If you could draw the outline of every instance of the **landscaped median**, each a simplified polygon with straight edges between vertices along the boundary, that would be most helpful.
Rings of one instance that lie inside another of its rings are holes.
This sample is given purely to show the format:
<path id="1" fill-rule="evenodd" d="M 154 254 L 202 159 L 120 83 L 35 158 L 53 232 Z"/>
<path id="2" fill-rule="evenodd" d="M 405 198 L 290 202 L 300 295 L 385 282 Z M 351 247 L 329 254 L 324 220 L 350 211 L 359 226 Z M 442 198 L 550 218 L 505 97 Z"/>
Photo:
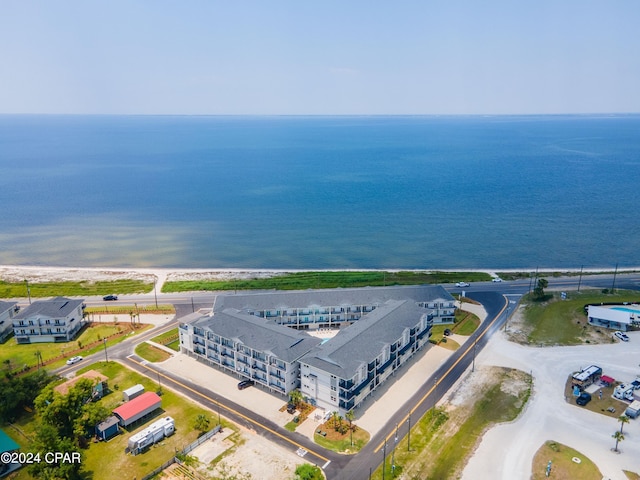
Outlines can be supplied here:
<path id="1" fill-rule="evenodd" d="M 546 478 L 560 479 L 601 480 L 603 477 L 596 465 L 589 459 L 576 450 L 562 444 L 549 440 L 538 451 L 534 457 L 532 467 L 532 480 L 542 480 Z M 549 469 L 549 475 L 547 475 L 547 469 Z"/>

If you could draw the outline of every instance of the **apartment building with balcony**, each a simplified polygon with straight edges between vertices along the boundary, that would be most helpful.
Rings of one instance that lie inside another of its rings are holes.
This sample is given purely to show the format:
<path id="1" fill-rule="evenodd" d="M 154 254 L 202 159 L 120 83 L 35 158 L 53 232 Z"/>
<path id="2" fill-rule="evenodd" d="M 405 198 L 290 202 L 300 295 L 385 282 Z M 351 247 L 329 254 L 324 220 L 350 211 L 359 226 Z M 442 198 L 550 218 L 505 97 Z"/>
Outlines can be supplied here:
<path id="1" fill-rule="evenodd" d="M 216 366 L 243 378 L 250 379 L 275 392 L 285 395 L 299 387 L 299 359 L 322 341 L 304 333 L 231 309 L 216 312 L 214 316 L 204 316 L 196 313 L 183 318 L 179 327 L 181 351 L 190 355 L 212 366 Z"/>
<path id="2" fill-rule="evenodd" d="M 432 326 L 436 323 L 453 323 L 455 312 L 455 300 L 443 287 L 423 285 L 404 287 L 376 287 L 221 295 L 216 297 L 211 315 L 192 314 L 182 319 L 180 325 L 181 351 L 209 364 L 237 374 L 239 378 L 251 379 L 272 390 L 286 395 L 298 387 L 308 401 L 322 408 L 344 412 L 354 408 L 412 355 L 428 343 Z M 334 338 L 322 340 L 305 333 L 320 329 L 340 330 Z"/>
<path id="3" fill-rule="evenodd" d="M 84 322 L 84 299 L 71 299 L 60 296 L 49 300 L 36 301 L 27 307 L 19 311 L 12 319 L 14 333 L 17 343 L 22 344 L 29 343 L 66 342 L 72 340 L 83 326 Z"/>
<path id="4" fill-rule="evenodd" d="M 309 402 L 328 411 L 338 411 L 342 414 L 356 407 L 414 354 L 428 344 L 433 323 L 433 313 L 411 300 L 389 300 L 325 343 L 319 345 L 300 359 L 301 383 L 300 391 Z"/>
<path id="5" fill-rule="evenodd" d="M 13 332 L 13 325 L 12 320 L 15 314 L 19 311 L 19 307 L 17 306 L 17 302 L 12 302 L 0 301 L 0 343 L 4 342 Z"/>

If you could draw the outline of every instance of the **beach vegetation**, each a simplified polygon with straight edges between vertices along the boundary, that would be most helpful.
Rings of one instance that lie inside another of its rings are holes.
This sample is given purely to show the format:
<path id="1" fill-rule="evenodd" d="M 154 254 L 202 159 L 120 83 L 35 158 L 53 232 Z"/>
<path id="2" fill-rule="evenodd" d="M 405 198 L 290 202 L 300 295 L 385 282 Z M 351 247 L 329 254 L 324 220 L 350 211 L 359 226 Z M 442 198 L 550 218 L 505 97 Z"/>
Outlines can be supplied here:
<path id="1" fill-rule="evenodd" d="M 206 280 L 170 281 L 163 284 L 162 293 L 172 293 L 190 291 L 217 291 L 262 289 L 291 290 L 377 286 L 408 285 L 454 283 L 460 281 L 473 282 L 490 281 L 492 277 L 486 272 L 450 272 L 428 271 L 309 271 L 284 273 L 273 272 L 270 276 L 266 276 L 262 273 L 252 278 L 242 278 L 219 280 L 214 279 Z"/>
<path id="2" fill-rule="evenodd" d="M 31 281 L 15 282 L 0 281 L 0 298 L 41 298 L 61 296 L 101 296 L 109 294 L 127 294 L 148 293 L 152 291 L 154 286 L 153 282 L 131 279 L 117 279 L 119 280 L 99 281 L 70 281 L 36 282 Z"/>

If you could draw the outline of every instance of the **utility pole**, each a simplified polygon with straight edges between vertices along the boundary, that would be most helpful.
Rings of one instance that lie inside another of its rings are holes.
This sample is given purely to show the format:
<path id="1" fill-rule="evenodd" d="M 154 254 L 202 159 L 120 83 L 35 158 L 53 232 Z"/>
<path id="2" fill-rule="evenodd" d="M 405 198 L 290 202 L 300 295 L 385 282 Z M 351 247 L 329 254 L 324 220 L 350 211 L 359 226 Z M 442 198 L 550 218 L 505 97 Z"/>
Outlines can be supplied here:
<path id="1" fill-rule="evenodd" d="M 411 412 L 409 413 L 408 422 L 408 439 L 407 448 L 407 452 L 410 452 L 410 442 L 411 424 Z"/>
<path id="2" fill-rule="evenodd" d="M 382 480 L 385 480 L 386 461 L 386 438 L 385 440 L 383 450 L 383 465 L 382 476 Z"/>
<path id="3" fill-rule="evenodd" d="M 613 278 L 613 282 L 611 292 L 613 295 L 615 292 L 615 283 L 617 272 L 618 267 L 618 263 L 616 263 L 616 265 Z"/>
<path id="4" fill-rule="evenodd" d="M 583 271 L 584 264 L 583 266 L 582 264 L 580 272 L 578 287 L 577 290 L 578 294 L 580 292 L 581 282 Z"/>
<path id="5" fill-rule="evenodd" d="M 157 294 L 156 287 L 157 281 L 157 277 L 154 277 L 154 292 L 155 304 L 156 310 L 158 307 Z"/>
<path id="6" fill-rule="evenodd" d="M 108 363 L 107 345 L 107 340 L 105 337 L 103 340 L 105 356 L 105 362 Z"/>
<path id="7" fill-rule="evenodd" d="M 475 360 L 476 352 L 477 336 L 475 340 L 474 338 L 473 350 L 472 365 L 472 372 L 476 371 L 475 370 Z"/>
<path id="8" fill-rule="evenodd" d="M 26 287 L 28 298 L 29 304 L 31 305 L 30 289 L 27 278 L 25 281 Z"/>

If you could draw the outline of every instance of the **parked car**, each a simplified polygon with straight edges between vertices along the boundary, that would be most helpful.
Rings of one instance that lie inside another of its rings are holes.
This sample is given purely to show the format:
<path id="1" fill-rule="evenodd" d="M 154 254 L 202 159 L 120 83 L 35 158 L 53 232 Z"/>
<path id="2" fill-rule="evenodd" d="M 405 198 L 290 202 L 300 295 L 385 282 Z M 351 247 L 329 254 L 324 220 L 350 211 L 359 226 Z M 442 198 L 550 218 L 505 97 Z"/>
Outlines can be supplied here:
<path id="1" fill-rule="evenodd" d="M 244 380 L 240 382 L 239 382 L 237 386 L 239 390 L 242 390 L 250 386 L 254 385 L 254 382 L 251 380 Z"/>
<path id="2" fill-rule="evenodd" d="M 469 287 L 470 285 L 469 283 L 465 282 L 457 282 L 456 285 L 458 287 Z"/>
<path id="3" fill-rule="evenodd" d="M 103 297 L 103 300 L 106 301 L 114 301 L 118 300 L 118 299 L 117 295 L 111 294 Z"/>
<path id="4" fill-rule="evenodd" d="M 591 396 L 590 394 L 586 392 L 582 392 L 576 399 L 576 404 L 581 405 L 579 406 L 584 406 L 591 401 Z"/>
<path id="5" fill-rule="evenodd" d="M 492 280 L 492 282 L 498 283 L 496 282 L 502 282 L 502 279 L 498 277 L 494 277 Z"/>
<path id="6" fill-rule="evenodd" d="M 620 340 L 625 342 L 629 341 L 629 337 L 623 332 L 619 331 L 615 331 L 614 334 L 614 336 L 618 338 Z"/>
<path id="7" fill-rule="evenodd" d="M 293 414 L 296 410 L 297 409 L 295 404 L 289 403 L 287 406 L 287 411 L 289 414 Z"/>
<path id="8" fill-rule="evenodd" d="M 83 360 L 83 357 L 81 356 L 75 356 L 70 358 L 66 361 L 67 366 L 68 365 L 72 365 L 79 362 Z"/>
<path id="9" fill-rule="evenodd" d="M 445 337 L 446 336 L 450 336 L 452 334 L 451 330 L 447 328 L 448 329 L 445 329 L 443 333 Z"/>

